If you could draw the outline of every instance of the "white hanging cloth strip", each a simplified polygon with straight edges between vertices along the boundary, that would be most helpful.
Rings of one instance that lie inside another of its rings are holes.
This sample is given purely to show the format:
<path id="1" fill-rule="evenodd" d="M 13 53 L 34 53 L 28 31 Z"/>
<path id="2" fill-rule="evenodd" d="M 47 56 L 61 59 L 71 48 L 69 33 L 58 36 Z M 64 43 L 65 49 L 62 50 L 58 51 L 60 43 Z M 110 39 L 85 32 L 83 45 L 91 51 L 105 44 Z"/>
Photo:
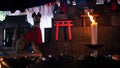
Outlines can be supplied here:
<path id="1" fill-rule="evenodd" d="M 43 5 L 35 7 L 31 8 L 28 8 L 28 10 L 26 12 L 28 20 L 28 22 L 32 24 L 33 26 L 33 21 L 32 16 L 31 16 L 33 12 L 37 13 L 40 12 L 41 13 L 41 17 L 40 26 L 42 33 L 42 38 L 44 43 L 45 41 L 45 35 L 44 37 L 45 33 L 45 28 L 52 28 L 52 24 L 53 12 L 54 8 L 53 10 L 54 6 L 52 5 Z"/>

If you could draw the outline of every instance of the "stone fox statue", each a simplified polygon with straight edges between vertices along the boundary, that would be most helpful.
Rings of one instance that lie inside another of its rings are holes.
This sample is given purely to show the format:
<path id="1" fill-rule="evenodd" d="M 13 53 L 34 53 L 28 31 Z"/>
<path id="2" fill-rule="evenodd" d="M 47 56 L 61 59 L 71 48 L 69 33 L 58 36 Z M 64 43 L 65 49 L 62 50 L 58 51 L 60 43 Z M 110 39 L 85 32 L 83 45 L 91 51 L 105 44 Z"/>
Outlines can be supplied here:
<path id="1" fill-rule="evenodd" d="M 23 37 L 20 36 L 20 24 L 18 24 L 15 29 L 14 32 L 14 36 L 12 44 L 12 47 L 15 52 L 18 51 L 16 52 L 20 51 L 19 52 L 24 50 L 25 45 L 26 45 L 24 41 L 23 42 Z"/>
<path id="2" fill-rule="evenodd" d="M 32 15 L 32 16 L 34 23 L 33 27 L 28 31 L 24 33 L 25 34 L 21 37 L 19 37 L 20 32 L 19 34 L 19 32 L 20 28 L 19 30 L 19 25 L 17 26 L 14 32 L 15 39 L 14 37 L 13 44 L 12 43 L 13 47 L 17 53 L 22 52 L 28 49 L 26 49 L 28 46 L 28 44 L 31 44 L 33 49 L 35 53 L 40 53 L 41 52 L 39 48 L 40 46 L 41 48 L 42 42 L 42 36 L 40 26 L 40 22 L 41 14 L 39 13 L 36 14 L 35 11 Z"/>

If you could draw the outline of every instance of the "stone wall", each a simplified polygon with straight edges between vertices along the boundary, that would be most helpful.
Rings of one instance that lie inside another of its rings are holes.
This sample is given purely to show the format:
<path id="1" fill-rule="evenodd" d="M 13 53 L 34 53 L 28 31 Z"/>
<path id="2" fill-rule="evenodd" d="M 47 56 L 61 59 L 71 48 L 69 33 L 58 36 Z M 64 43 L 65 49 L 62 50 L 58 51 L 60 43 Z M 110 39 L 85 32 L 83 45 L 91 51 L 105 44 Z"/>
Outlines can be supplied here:
<path id="1" fill-rule="evenodd" d="M 75 56 L 85 55 L 89 55 L 91 51 L 92 50 L 85 46 L 88 44 L 91 44 L 91 31 L 90 27 L 73 27 L 72 30 L 72 39 L 71 41 L 67 40 L 65 40 L 64 36 L 65 36 L 63 31 L 61 27 L 61 30 L 59 32 L 59 39 L 57 42 L 55 39 L 55 30 L 53 29 L 52 28 L 50 32 L 50 29 L 46 29 L 46 41 L 47 41 L 45 46 L 44 49 L 46 53 L 47 54 L 51 54 L 56 55 L 57 53 L 57 55 L 62 53 L 64 54 L 71 55 L 77 57 Z M 101 27 L 102 26 L 98 27 L 98 44 L 103 45 L 105 45 L 102 48 L 98 49 L 100 55 L 104 55 L 113 54 L 117 53 L 115 54 L 120 54 L 119 49 L 120 51 L 120 45 L 119 47 L 120 43 L 119 41 L 120 39 L 120 27 L 109 26 L 105 26 Z M 49 32 L 50 34 L 51 32 L 53 33 L 48 36 Z"/>

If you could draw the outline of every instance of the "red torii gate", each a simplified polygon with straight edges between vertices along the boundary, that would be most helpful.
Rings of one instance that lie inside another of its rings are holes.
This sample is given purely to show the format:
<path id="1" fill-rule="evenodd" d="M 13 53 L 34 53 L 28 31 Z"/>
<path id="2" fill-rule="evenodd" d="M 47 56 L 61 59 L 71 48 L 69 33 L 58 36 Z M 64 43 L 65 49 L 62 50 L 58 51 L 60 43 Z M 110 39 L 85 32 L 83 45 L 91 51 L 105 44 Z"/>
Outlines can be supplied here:
<path id="1" fill-rule="evenodd" d="M 59 37 L 58 30 L 59 32 L 59 27 L 63 27 L 67 26 L 68 28 L 68 34 L 69 40 L 72 40 L 71 27 L 72 26 L 74 25 L 71 23 L 73 21 L 71 20 L 66 19 L 68 20 L 54 20 L 54 24 L 53 24 L 56 28 L 56 33 L 55 31 L 56 37 L 55 35 L 55 40 L 58 40 L 58 35 Z"/>

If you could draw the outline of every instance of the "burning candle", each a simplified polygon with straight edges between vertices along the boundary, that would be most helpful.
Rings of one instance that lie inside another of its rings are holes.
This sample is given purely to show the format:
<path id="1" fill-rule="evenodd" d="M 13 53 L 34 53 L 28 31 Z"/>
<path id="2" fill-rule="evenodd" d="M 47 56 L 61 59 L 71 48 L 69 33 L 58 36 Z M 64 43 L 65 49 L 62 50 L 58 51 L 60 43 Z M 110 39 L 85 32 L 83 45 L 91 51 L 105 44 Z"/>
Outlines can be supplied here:
<path id="1" fill-rule="evenodd" d="M 92 23 L 91 24 L 91 42 L 93 45 L 97 44 L 97 22 L 94 22 L 96 21 L 92 18 L 94 17 L 90 15 L 88 11 L 88 15 Z"/>
<path id="2" fill-rule="evenodd" d="M 97 23 L 91 23 L 91 41 L 93 45 L 96 44 L 97 44 Z"/>

